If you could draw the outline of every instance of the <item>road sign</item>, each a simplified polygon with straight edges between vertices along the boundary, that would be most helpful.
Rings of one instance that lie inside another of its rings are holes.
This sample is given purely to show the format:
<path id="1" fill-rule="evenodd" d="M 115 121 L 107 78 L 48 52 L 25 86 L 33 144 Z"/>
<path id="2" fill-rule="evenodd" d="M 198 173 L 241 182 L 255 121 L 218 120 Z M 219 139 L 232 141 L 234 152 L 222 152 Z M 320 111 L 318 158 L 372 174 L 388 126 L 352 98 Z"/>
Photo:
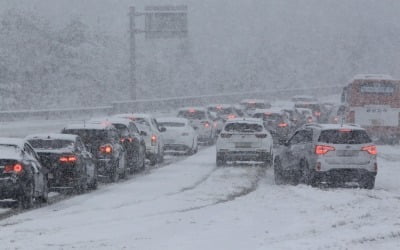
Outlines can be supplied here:
<path id="1" fill-rule="evenodd" d="M 166 5 L 168 6 L 147 6 L 145 9 L 145 35 L 146 39 L 158 39 L 165 38 L 163 39 L 174 38 L 183 38 L 187 37 L 188 33 L 187 8 L 188 7 L 184 5 L 176 6 Z"/>

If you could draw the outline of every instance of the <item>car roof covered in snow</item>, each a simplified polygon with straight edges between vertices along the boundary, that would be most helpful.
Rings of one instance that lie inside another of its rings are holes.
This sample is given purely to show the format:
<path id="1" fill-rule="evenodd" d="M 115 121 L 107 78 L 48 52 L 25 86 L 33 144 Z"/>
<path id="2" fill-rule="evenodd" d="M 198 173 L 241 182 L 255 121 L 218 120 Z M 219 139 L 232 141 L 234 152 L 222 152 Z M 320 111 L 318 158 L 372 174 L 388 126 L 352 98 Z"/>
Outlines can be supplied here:
<path id="1" fill-rule="evenodd" d="M 40 133 L 42 134 L 37 134 L 29 135 L 24 139 L 29 140 L 35 139 L 46 140 L 62 140 L 75 141 L 78 136 L 79 135 L 67 134 L 55 133 L 51 133 L 45 134 L 47 133 Z"/>
<path id="2" fill-rule="evenodd" d="M 306 127 L 313 127 L 317 128 L 321 130 L 338 130 L 342 129 L 355 130 L 365 130 L 365 129 L 356 124 L 342 124 L 344 125 L 338 124 L 318 124 L 310 123 L 312 124 L 307 124 L 303 126 Z"/>
<path id="3" fill-rule="evenodd" d="M 189 111 L 187 110 L 201 111 L 205 112 L 207 111 L 206 108 L 202 107 L 182 107 L 184 108 L 179 108 L 178 111 Z"/>
<path id="4" fill-rule="evenodd" d="M 130 119 L 119 117 L 106 117 L 102 119 L 94 119 L 90 121 L 93 122 L 108 122 L 112 124 L 122 124 L 128 127 L 129 125 L 132 121 Z"/>
<path id="5" fill-rule="evenodd" d="M 23 148 L 25 143 L 28 142 L 24 139 L 20 138 L 12 138 L 4 137 L 0 137 L 0 145 L 13 145 L 17 146 L 21 148 Z"/>
<path id="6" fill-rule="evenodd" d="M 22 148 L 23 148 L 26 141 L 25 139 L 17 138 L 9 138 L 1 137 L 0 140 L 0 159 L 12 159 L 17 160 L 22 159 Z M 10 145 L 10 147 L 6 147 L 3 145 Z"/>
<path id="7" fill-rule="evenodd" d="M 231 123 L 255 123 L 263 125 L 263 121 L 261 119 L 257 118 L 233 118 L 235 119 L 231 119 L 226 122 L 226 124 Z"/>
<path id="8" fill-rule="evenodd" d="M 265 100 L 261 99 L 244 99 L 239 102 L 241 103 L 267 103 Z"/>
<path id="9" fill-rule="evenodd" d="M 230 104 L 210 104 L 206 106 L 208 107 L 206 108 L 231 108 L 234 106 Z"/>
<path id="10" fill-rule="evenodd" d="M 281 108 L 273 107 L 274 108 L 264 109 L 257 109 L 253 112 L 253 116 L 254 114 L 263 113 L 275 113 L 282 114 L 283 112 Z"/>
<path id="11" fill-rule="evenodd" d="M 111 129 L 115 129 L 115 128 L 111 123 L 107 122 L 92 122 L 88 121 L 90 122 L 86 122 L 71 124 L 67 125 L 64 129 L 83 129 L 100 130 Z"/>
<path id="12" fill-rule="evenodd" d="M 175 117 L 161 117 L 163 118 L 159 118 L 156 120 L 160 123 L 175 122 L 179 123 L 183 123 L 188 124 L 188 119 Z"/>
<path id="13" fill-rule="evenodd" d="M 381 74 L 356 74 L 352 79 L 352 81 L 357 80 L 394 80 L 394 79 L 391 75 Z"/>

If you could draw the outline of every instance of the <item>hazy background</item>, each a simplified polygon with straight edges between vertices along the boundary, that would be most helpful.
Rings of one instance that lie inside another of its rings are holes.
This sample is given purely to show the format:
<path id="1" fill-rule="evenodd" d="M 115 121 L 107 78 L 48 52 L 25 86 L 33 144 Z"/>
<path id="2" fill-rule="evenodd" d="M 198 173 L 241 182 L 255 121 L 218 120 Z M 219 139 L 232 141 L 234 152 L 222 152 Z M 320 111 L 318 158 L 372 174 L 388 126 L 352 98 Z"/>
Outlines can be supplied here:
<path id="1" fill-rule="evenodd" d="M 158 1 L 140 0 L 136 1 L 120 0 L 0 0 L 0 110 L 108 105 L 112 100 L 129 100 L 128 29 L 128 6 L 135 6 L 139 12 L 147 5 L 187 4 L 189 9 L 189 38 L 185 40 L 145 40 L 143 35 L 138 35 L 137 51 L 139 98 L 146 98 L 206 94 L 276 88 L 344 84 L 356 73 L 383 73 L 399 76 L 400 47 L 400 0 L 218 0 Z"/>

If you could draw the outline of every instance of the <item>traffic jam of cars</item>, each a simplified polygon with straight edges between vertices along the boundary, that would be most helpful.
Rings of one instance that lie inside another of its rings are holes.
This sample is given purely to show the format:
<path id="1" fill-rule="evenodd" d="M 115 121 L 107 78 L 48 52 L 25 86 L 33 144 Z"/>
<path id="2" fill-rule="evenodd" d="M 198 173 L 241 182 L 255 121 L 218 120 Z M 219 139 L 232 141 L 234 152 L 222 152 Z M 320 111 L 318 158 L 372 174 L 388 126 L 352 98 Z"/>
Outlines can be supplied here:
<path id="1" fill-rule="evenodd" d="M 369 134 L 368 130 L 352 122 L 346 124 L 346 114 L 355 117 L 352 113 L 346 113 L 348 106 L 319 102 L 314 96 L 295 96 L 289 101 L 290 105 L 278 106 L 261 99 L 246 99 L 234 104 L 211 104 L 204 107 L 185 107 L 177 109 L 175 115 L 163 116 L 141 113 L 125 113 L 68 124 L 58 133 L 33 134 L 21 139 L 7 138 L 0 138 L 0 199 L 14 199 L 20 209 L 33 208 L 35 202 L 47 202 L 50 191 L 71 195 L 84 193 L 97 189 L 99 183 L 114 183 L 131 175 L 144 171 L 147 165 L 156 166 L 164 161 L 165 155 L 191 156 L 197 153 L 202 147 L 216 144 L 215 161 L 216 167 L 243 165 L 257 166 L 273 169 L 276 185 L 288 184 L 296 185 L 301 183 L 315 187 L 333 187 L 354 184 L 360 188 L 373 189 L 378 169 L 377 160 L 377 148 Z"/>

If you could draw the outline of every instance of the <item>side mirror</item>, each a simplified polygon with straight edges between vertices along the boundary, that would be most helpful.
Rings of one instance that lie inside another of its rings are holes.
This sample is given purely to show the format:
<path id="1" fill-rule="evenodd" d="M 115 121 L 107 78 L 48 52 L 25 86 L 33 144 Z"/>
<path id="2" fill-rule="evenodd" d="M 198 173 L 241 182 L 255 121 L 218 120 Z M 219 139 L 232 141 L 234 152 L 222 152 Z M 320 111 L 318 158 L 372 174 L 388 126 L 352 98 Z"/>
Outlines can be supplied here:
<path id="1" fill-rule="evenodd" d="M 160 130 L 160 132 L 165 132 L 167 129 L 165 127 L 161 127 Z"/>
<path id="2" fill-rule="evenodd" d="M 147 133 L 144 131 L 140 131 L 140 135 L 143 136 L 147 136 Z"/>

